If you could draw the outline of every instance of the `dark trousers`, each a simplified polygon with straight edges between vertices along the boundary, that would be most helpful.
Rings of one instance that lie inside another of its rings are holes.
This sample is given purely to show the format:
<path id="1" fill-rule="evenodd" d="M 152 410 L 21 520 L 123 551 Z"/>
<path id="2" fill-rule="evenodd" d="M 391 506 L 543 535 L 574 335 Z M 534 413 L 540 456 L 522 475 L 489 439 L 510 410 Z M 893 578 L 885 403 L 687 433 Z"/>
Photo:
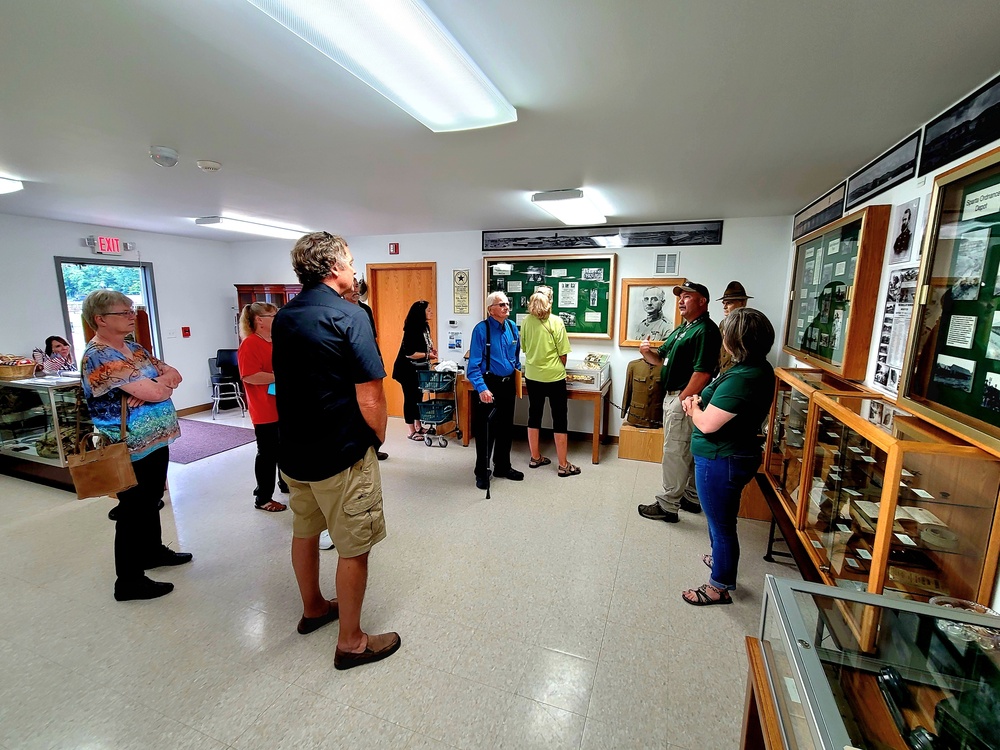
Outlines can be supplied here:
<path id="1" fill-rule="evenodd" d="M 169 448 L 165 446 L 132 463 L 138 484 L 133 488 L 118 493 L 118 505 L 114 548 L 116 573 L 119 581 L 128 582 L 144 577 L 144 565 L 162 546 L 160 519 L 158 505 L 164 494 L 169 456 Z"/>
<path id="2" fill-rule="evenodd" d="M 423 393 L 415 376 L 413 381 L 401 384 L 403 395 L 403 410 L 405 422 L 410 425 L 419 420 L 419 408 L 418 404 L 423 400 Z"/>
<path id="3" fill-rule="evenodd" d="M 488 375 L 485 380 L 488 389 L 493 394 L 494 400 L 492 404 L 484 404 L 475 397 L 474 402 L 473 434 L 475 438 L 477 457 L 475 471 L 476 477 L 484 477 L 488 475 L 491 453 L 493 458 L 494 471 L 501 474 L 511 468 L 510 456 L 516 392 L 513 375 L 505 378 Z"/>
<path id="4" fill-rule="evenodd" d="M 257 448 L 254 466 L 256 485 L 254 492 L 257 504 L 263 504 L 271 500 L 274 492 L 279 450 L 279 437 L 278 422 L 254 425 Z"/>
<path id="5" fill-rule="evenodd" d="M 552 382 L 543 382 L 525 379 L 529 400 L 528 427 L 534 429 L 540 429 L 543 415 L 546 397 L 549 401 L 552 415 L 554 433 L 568 433 L 568 393 L 565 379 Z"/>

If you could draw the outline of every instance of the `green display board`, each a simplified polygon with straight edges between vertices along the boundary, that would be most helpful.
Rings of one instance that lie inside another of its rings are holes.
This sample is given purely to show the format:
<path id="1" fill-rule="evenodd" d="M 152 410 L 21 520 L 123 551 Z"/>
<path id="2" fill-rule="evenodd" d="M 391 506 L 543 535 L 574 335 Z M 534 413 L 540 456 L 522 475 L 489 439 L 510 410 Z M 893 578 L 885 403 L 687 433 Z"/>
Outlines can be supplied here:
<path id="1" fill-rule="evenodd" d="M 579 255 L 525 256 L 484 259 L 484 276 L 487 293 L 501 291 L 506 294 L 511 304 L 510 319 L 519 325 L 528 314 L 528 300 L 537 287 L 547 285 L 553 289 L 553 313 L 561 316 L 570 337 L 610 339 L 613 331 L 614 303 L 614 287 L 616 275 L 616 254 L 604 255 Z"/>

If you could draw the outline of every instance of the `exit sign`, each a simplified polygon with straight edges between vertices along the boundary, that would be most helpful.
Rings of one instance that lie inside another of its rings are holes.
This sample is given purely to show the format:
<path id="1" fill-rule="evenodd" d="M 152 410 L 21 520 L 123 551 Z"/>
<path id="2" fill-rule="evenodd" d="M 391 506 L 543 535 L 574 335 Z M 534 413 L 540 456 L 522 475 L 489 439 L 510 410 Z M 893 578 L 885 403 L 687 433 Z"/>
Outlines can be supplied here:
<path id="1" fill-rule="evenodd" d="M 121 243 L 119 238 L 99 236 L 95 238 L 96 242 L 94 249 L 95 253 L 102 254 L 121 254 L 122 250 Z"/>

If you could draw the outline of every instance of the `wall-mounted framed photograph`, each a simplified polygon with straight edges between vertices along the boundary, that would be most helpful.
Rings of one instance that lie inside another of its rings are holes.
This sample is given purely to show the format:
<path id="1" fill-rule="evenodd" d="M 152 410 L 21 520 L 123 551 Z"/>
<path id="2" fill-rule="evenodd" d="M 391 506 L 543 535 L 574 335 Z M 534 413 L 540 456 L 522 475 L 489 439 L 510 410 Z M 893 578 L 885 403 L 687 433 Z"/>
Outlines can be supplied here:
<path id="1" fill-rule="evenodd" d="M 527 229 L 486 231 L 482 232 L 482 248 L 484 252 L 538 250 L 606 250 L 645 247 L 713 245 L 722 244 L 723 220 L 631 225 L 603 225 L 587 227 L 562 227 L 554 229 Z"/>
<path id="2" fill-rule="evenodd" d="M 919 130 L 865 166 L 848 179 L 845 209 L 849 211 L 854 207 L 878 195 L 896 185 L 913 177 L 916 173 L 918 153 L 920 142 Z"/>
<path id="3" fill-rule="evenodd" d="M 921 261 L 917 299 L 900 390 L 900 405 L 1000 456 L 1000 320 L 995 310 L 1000 306 L 1000 149 L 996 149 L 940 175 L 935 179 Z"/>
<path id="4" fill-rule="evenodd" d="M 843 182 L 795 214 L 793 221 L 793 232 L 792 239 L 795 240 L 842 217 L 843 216 L 847 182 Z"/>
<path id="5" fill-rule="evenodd" d="M 924 175 L 1000 138 L 1000 76 L 997 76 L 964 99 L 925 125 L 919 175 Z"/>
<path id="6" fill-rule="evenodd" d="M 484 258 L 485 296 L 494 291 L 503 291 L 510 302 L 510 320 L 519 327 L 528 314 L 528 300 L 539 286 L 549 286 L 553 291 L 552 313 L 563 319 L 569 338 L 611 339 L 614 322 L 614 288 L 616 276 L 616 255 L 580 255 L 539 255 Z"/>
<path id="7" fill-rule="evenodd" d="M 684 283 L 686 279 L 676 278 L 650 277 L 652 278 L 624 278 L 621 282 L 620 306 L 619 345 L 623 347 L 637 347 L 648 336 L 653 343 L 659 345 L 681 322 L 681 317 L 677 309 L 673 288 Z"/>

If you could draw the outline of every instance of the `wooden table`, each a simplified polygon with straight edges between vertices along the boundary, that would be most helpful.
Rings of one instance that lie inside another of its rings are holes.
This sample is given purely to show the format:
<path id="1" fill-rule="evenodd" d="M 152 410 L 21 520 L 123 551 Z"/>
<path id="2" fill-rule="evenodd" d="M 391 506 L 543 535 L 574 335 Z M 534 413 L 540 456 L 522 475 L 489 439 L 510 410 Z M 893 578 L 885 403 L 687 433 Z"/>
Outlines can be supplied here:
<path id="1" fill-rule="evenodd" d="M 610 378 L 600 390 L 580 390 L 568 389 L 568 399 L 592 402 L 593 408 L 592 463 L 599 464 L 600 444 L 607 439 L 607 428 L 609 417 L 609 400 L 611 384 Z M 475 390 L 463 373 L 458 379 L 456 386 L 456 398 L 460 400 L 459 407 L 459 426 L 462 431 L 462 441 L 464 446 L 470 445 L 473 399 L 477 398 Z"/>

